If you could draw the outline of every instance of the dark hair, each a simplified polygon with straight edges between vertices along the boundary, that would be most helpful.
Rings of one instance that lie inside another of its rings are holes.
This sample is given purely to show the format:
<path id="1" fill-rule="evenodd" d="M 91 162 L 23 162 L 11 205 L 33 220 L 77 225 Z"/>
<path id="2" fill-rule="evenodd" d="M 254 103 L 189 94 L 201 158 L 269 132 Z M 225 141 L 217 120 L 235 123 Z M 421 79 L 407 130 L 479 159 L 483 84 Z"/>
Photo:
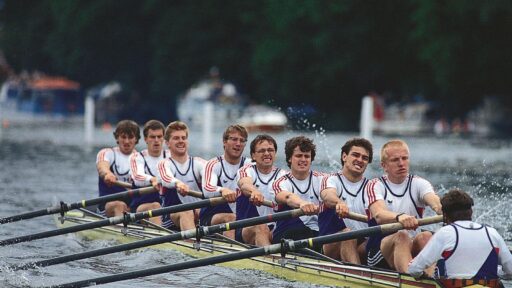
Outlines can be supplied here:
<path id="1" fill-rule="evenodd" d="M 286 141 L 285 145 L 285 149 L 286 161 L 289 168 L 291 168 L 291 164 L 290 160 L 293 154 L 294 149 L 299 146 L 300 151 L 304 152 L 308 152 L 311 151 L 311 161 L 315 161 L 314 160 L 316 153 L 316 146 L 311 139 L 308 138 L 303 136 L 298 136 L 290 139 Z"/>
<path id="2" fill-rule="evenodd" d="M 140 138 L 140 129 L 138 125 L 135 121 L 129 120 L 122 120 L 117 123 L 116 128 L 113 134 L 117 142 L 117 138 L 123 134 L 136 137 L 137 141 L 137 144 Z"/>
<path id="3" fill-rule="evenodd" d="M 261 134 L 259 135 L 258 135 L 251 141 L 250 146 L 250 153 L 251 155 L 256 152 L 255 149 L 256 149 L 256 145 L 264 141 L 267 141 L 271 143 L 274 147 L 277 152 L 277 144 L 274 138 L 271 136 L 267 134 Z"/>
<path id="4" fill-rule="evenodd" d="M 460 220 L 472 220 L 472 207 L 474 204 L 473 199 L 465 192 L 459 189 L 452 189 L 441 198 L 442 211 L 444 215 L 450 222 L 454 222 Z"/>
<path id="5" fill-rule="evenodd" d="M 364 148 L 368 153 L 369 159 L 368 163 L 371 163 L 373 159 L 373 147 L 370 141 L 364 138 L 353 138 L 349 140 L 342 146 L 341 151 L 341 161 L 342 167 L 344 164 L 343 158 L 342 156 L 344 152 L 347 156 L 354 145 L 355 146 Z"/>
<path id="6" fill-rule="evenodd" d="M 160 121 L 156 120 L 150 120 L 144 124 L 143 133 L 144 137 L 147 137 L 148 135 L 148 130 L 161 130 L 164 132 L 165 132 L 165 128 L 164 124 Z"/>
<path id="7" fill-rule="evenodd" d="M 235 125 L 231 125 L 227 127 L 223 134 L 223 141 L 227 141 L 230 133 L 236 132 L 240 133 L 242 137 L 244 137 L 247 141 L 248 135 L 247 129 L 243 126 L 237 124 Z"/>
<path id="8" fill-rule="evenodd" d="M 179 121 L 173 121 L 166 127 L 164 135 L 164 139 L 167 141 L 169 141 L 171 133 L 175 131 L 185 131 L 188 137 L 189 130 L 187 125 L 183 122 Z"/>

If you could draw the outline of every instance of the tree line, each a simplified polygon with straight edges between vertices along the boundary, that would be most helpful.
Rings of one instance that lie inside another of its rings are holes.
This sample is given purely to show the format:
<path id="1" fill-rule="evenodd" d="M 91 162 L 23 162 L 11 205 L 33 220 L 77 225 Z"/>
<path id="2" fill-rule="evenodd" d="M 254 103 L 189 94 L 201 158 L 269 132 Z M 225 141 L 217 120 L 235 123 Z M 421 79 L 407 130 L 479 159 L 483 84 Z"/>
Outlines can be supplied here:
<path id="1" fill-rule="evenodd" d="M 512 2 L 505 0 L 482 1 L 464 0 L 441 1 L 431 0 L 362 1 L 358 0 L 329 1 L 315 0 L 260 0 L 256 1 L 204 0 L 182 1 L 140 0 L 6 0 L 0 3 L 0 47 L 11 67 L 17 72 L 39 70 L 51 74 L 64 75 L 88 87 L 114 80 L 120 81 L 129 93 L 124 96 L 127 102 L 138 102 L 133 106 L 146 112 L 140 117 L 168 120 L 175 119 L 175 99 L 214 66 L 218 67 L 223 78 L 233 82 L 255 102 L 272 104 L 285 110 L 289 107 L 311 107 L 317 112 L 310 117 L 327 129 L 352 130 L 357 128 L 362 97 L 372 91 L 386 96 L 388 100 L 400 101 L 419 96 L 440 104 L 439 112 L 449 117 L 462 117 L 470 110 L 478 106 L 484 96 L 492 95 L 501 99 L 505 105 L 511 106 L 512 81 L 507 69 L 512 63 L 510 31 L 512 27 Z"/>

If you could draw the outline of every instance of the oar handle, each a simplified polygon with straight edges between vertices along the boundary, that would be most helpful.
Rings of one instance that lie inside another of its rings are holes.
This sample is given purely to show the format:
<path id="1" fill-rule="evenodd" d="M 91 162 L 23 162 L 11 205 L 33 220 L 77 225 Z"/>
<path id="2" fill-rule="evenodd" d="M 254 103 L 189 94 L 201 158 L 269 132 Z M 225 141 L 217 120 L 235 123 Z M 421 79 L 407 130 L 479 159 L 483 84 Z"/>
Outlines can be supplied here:
<path id="1" fill-rule="evenodd" d="M 420 226 L 428 225 L 441 222 L 443 221 L 443 215 L 438 215 L 430 217 L 419 219 L 418 221 Z M 400 223 L 392 223 L 388 224 L 385 224 L 381 225 L 381 228 L 383 233 L 394 232 L 398 230 L 403 229 L 403 225 Z"/>
<path id="2" fill-rule="evenodd" d="M 131 183 L 129 183 L 121 181 L 116 181 L 115 180 L 114 185 L 125 188 L 130 189 L 134 188 L 133 187 Z"/>
<path id="3" fill-rule="evenodd" d="M 368 221 L 368 219 L 366 215 L 361 214 L 353 212 L 349 212 L 347 218 L 361 222 L 367 223 Z"/>
<path id="4" fill-rule="evenodd" d="M 202 192 L 190 190 L 188 193 L 188 196 L 197 197 L 195 198 L 200 198 L 204 199 L 203 194 Z M 273 202 L 268 200 L 264 200 L 261 205 L 272 208 L 275 206 Z M 223 198 L 221 197 L 220 197 L 218 198 Z"/>

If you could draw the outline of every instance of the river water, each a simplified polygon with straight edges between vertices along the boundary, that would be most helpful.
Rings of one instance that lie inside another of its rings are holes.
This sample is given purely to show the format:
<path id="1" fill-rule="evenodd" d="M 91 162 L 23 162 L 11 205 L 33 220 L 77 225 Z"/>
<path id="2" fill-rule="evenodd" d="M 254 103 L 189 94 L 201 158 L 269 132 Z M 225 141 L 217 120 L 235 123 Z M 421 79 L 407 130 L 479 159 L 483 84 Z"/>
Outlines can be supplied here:
<path id="1" fill-rule="evenodd" d="M 100 148 L 115 145 L 111 130 L 95 130 L 93 146 L 85 147 L 82 126 L 64 125 L 54 126 L 40 125 L 4 127 L 0 132 L 0 217 L 41 209 L 50 206 L 53 198 L 69 203 L 97 197 L 97 176 L 95 166 L 95 157 Z M 410 144 L 412 172 L 431 181 L 438 193 L 442 194 L 454 187 L 465 189 L 475 198 L 474 220 L 496 227 L 510 245 L 512 241 L 512 213 L 510 195 L 512 190 L 511 141 L 497 140 L 450 138 L 446 139 L 423 137 L 419 138 L 402 138 Z M 158 251 L 149 249 L 133 253 L 121 253 L 28 271 L 13 272 L 8 269 L 8 265 L 33 260 L 45 259 L 104 247 L 115 243 L 82 240 L 72 235 L 66 235 L 0 247 L 0 287 L 35 287 L 63 283 L 183 261 L 190 258 L 173 251 Z M 182 271 L 104 285 L 104 287 L 181 287 L 185 286 L 208 287 L 304 287 L 303 283 L 288 282 L 256 271 L 239 271 L 218 267 L 205 267 L 186 271 Z M 324 172 L 332 172 L 339 169 L 339 154 L 342 143 L 356 134 L 328 133 L 310 128 L 310 132 L 289 131 L 274 135 L 278 143 L 278 164 L 284 167 L 284 141 L 292 136 L 303 134 L 314 139 L 317 146 L 317 157 L 314 162 L 314 169 Z M 0 239 L 9 238 L 54 229 L 55 225 L 50 215 L 0 226 Z M 191 131 L 191 154 L 208 158 L 222 152 L 221 132 L 214 134 L 210 144 L 205 146 L 201 131 Z M 379 147 L 390 138 L 377 136 L 372 139 L 375 149 L 375 159 L 379 159 Z M 377 160 L 368 167 L 368 178 L 380 175 L 381 171 Z M 143 140 L 137 147 L 143 149 Z"/>

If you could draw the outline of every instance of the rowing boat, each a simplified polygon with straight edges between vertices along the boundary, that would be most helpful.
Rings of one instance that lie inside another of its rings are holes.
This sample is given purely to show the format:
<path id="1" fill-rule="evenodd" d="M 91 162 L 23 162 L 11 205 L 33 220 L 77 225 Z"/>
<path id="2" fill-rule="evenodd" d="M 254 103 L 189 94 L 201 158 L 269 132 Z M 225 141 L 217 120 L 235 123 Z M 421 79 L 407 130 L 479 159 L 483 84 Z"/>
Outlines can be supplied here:
<path id="1" fill-rule="evenodd" d="M 408 275 L 386 270 L 376 269 L 359 265 L 346 265 L 311 256 L 289 253 L 283 257 L 279 255 L 269 255 L 223 263 L 221 266 L 238 269 L 253 269 L 266 272 L 283 279 L 327 286 L 360 287 L 441 287 L 435 280 L 429 279 L 417 280 Z M 205 237 L 198 242 L 191 240 L 185 240 L 151 246 L 155 249 L 173 249 L 195 258 L 202 258 L 250 249 L 247 245 L 221 237 Z M 80 232 L 76 233 L 81 237 L 91 239 L 115 240 L 121 243 L 125 243 L 167 235 L 173 232 L 163 228 L 138 225 L 129 225 L 125 227 L 121 225 L 114 225 Z M 69 211 L 63 216 L 55 217 L 57 225 L 62 228 L 87 223 L 101 219 L 100 216 L 86 210 Z"/>

